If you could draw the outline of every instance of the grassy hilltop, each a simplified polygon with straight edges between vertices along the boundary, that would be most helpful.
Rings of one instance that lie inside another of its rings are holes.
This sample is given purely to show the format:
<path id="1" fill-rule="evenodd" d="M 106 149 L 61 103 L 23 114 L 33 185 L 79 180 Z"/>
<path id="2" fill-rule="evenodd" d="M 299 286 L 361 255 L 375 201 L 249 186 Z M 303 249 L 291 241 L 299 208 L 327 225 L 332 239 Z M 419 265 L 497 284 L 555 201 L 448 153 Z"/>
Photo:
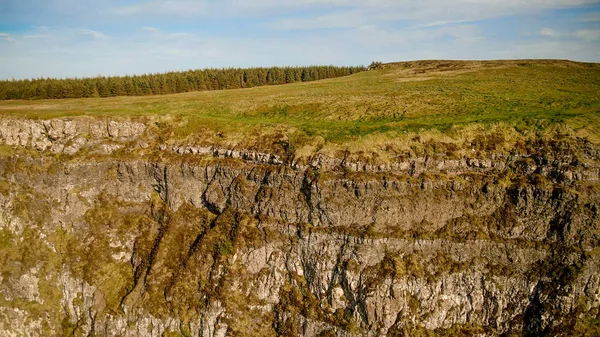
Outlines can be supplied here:
<path id="1" fill-rule="evenodd" d="M 407 148 L 418 134 L 419 139 L 461 143 L 475 132 L 501 132 L 507 139 L 530 132 L 541 133 L 560 129 L 597 143 L 600 139 L 600 64 L 553 60 L 514 60 L 510 61 L 421 61 L 384 64 L 378 69 L 342 77 L 312 82 L 250 88 L 139 97 L 124 97 L 0 102 L 0 113 L 4 115 L 40 118 L 71 116 L 140 116 L 153 122 L 171 140 L 251 148 L 264 147 L 284 140 L 294 146 L 297 151 L 332 150 L 396 152 Z"/>

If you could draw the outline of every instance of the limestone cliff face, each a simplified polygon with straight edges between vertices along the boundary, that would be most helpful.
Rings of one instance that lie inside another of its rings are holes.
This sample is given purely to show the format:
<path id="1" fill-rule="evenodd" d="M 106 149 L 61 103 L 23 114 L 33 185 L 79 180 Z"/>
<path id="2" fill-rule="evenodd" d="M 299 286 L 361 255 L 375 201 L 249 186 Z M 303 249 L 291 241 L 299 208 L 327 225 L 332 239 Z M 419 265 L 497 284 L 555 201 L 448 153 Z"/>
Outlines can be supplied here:
<path id="1" fill-rule="evenodd" d="M 252 336 L 394 336 L 439 335 L 517 336 L 596 335 L 600 328 L 600 219 L 600 149 L 587 141 L 570 137 L 528 140 L 523 151 L 511 154 L 488 151 L 477 156 L 452 158 L 443 155 L 400 159 L 393 163 L 361 163 L 316 154 L 304 165 L 280 154 L 179 143 L 160 144 L 151 126 L 141 121 L 81 119 L 32 120 L 0 120 L 0 142 L 4 144 L 0 164 L 0 336 Z"/>

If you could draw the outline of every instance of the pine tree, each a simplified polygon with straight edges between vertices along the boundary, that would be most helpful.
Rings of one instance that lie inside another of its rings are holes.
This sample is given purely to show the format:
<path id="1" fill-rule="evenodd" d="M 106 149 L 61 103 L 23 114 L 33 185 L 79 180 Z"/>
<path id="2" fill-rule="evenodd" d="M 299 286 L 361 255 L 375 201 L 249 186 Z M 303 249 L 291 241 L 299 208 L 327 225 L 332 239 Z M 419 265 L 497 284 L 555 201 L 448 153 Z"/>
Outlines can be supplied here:
<path id="1" fill-rule="evenodd" d="M 102 77 L 78 79 L 71 78 L 65 79 L 45 79 L 0 81 L 0 99 L 33 99 L 89 97 L 105 97 L 131 95 L 152 95 L 185 92 L 199 90 L 211 90 L 241 88 L 316 80 L 348 75 L 365 69 L 361 67 L 310 66 L 306 67 L 237 68 L 215 69 L 191 70 L 183 72 L 171 72 L 167 73 L 117 77 Z"/>

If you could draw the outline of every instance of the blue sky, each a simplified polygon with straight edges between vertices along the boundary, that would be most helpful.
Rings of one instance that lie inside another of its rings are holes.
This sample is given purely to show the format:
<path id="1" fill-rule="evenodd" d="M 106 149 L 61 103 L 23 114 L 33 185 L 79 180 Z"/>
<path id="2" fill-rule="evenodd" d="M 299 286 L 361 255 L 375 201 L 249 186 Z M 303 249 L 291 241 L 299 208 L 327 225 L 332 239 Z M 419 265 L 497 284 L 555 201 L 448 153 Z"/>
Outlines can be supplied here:
<path id="1" fill-rule="evenodd" d="M 554 58 L 600 62 L 600 0 L 293 0 L 93 0 L 0 0 L 0 79 L 43 77 L 74 77 L 135 74 L 214 67 L 231 67 L 326 64 L 345 65 L 369 64 L 373 60 L 386 62 L 422 59 L 479 59 Z"/>

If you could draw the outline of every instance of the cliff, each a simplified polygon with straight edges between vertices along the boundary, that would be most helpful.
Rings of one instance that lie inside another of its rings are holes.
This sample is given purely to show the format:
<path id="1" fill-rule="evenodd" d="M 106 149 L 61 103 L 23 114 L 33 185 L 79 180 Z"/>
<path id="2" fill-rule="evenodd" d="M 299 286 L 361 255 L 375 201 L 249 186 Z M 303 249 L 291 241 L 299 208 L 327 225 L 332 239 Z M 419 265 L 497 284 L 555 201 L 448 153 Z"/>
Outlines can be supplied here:
<path id="1" fill-rule="evenodd" d="M 496 133 L 482 131 L 458 146 L 440 141 L 415 141 L 416 147 L 407 153 L 377 160 L 342 151 L 335 153 L 316 150 L 307 155 L 294 155 L 285 142 L 267 149 L 233 147 L 166 139 L 159 124 L 148 118 L 69 117 L 38 119 L 6 117 L 0 120 L 0 331 L 1 336 L 385 336 L 592 336 L 600 334 L 600 219 L 600 146 L 570 132 L 530 133 L 506 140 Z"/>

